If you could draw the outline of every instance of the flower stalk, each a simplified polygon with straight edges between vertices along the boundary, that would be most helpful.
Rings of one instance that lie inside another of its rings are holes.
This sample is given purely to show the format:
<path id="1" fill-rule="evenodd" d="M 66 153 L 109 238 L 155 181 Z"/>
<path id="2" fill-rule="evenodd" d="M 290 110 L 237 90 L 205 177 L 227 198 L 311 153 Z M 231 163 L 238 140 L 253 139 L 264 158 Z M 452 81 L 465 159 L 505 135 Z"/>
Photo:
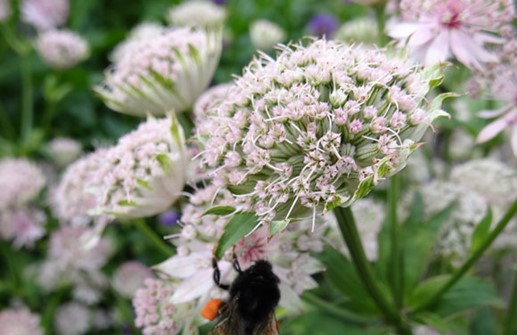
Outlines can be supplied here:
<path id="1" fill-rule="evenodd" d="M 470 256 L 456 272 L 451 277 L 438 292 L 422 302 L 409 313 L 413 315 L 421 311 L 426 309 L 434 304 L 467 273 L 467 272 L 479 259 L 505 228 L 517 212 L 517 198 L 512 204 L 504 215 L 483 242 Z"/>
<path id="2" fill-rule="evenodd" d="M 21 109 L 21 138 L 26 144 L 29 140 L 32 129 L 33 123 L 33 84 L 31 71 L 30 66 L 30 58 L 26 55 L 22 55 L 21 60 L 21 65 L 22 94 Z"/>
<path id="3" fill-rule="evenodd" d="M 395 175 L 390 178 L 390 182 L 388 192 L 388 217 L 390 236 L 390 249 L 391 267 L 393 270 L 390 277 L 392 288 L 393 298 L 395 305 L 399 310 L 402 306 L 402 291 L 403 293 L 401 270 L 401 251 L 399 242 L 400 238 L 400 232 L 397 215 L 397 205 L 399 196 L 400 184 L 400 175 Z"/>
<path id="4" fill-rule="evenodd" d="M 385 9 L 386 5 L 383 1 L 381 3 L 375 6 L 374 7 L 375 14 L 377 25 L 377 27 L 378 43 L 380 47 L 384 47 L 387 43 L 387 36 L 385 32 Z"/>
<path id="5" fill-rule="evenodd" d="M 511 299 L 509 303 L 508 311 L 506 317 L 503 329 L 503 335 L 509 335 L 513 334 L 517 324 L 517 268 L 513 268 L 514 276 L 514 282 Z"/>
<path id="6" fill-rule="evenodd" d="M 389 323 L 393 325 L 401 335 L 413 335 L 410 326 L 406 324 L 398 310 L 391 304 L 386 296 L 382 292 L 377 284 L 364 251 L 352 212 L 350 208 L 336 207 L 334 210 L 340 231 L 348 248 L 354 265 L 365 287 L 371 296 L 373 301 L 384 315 Z"/>
<path id="7" fill-rule="evenodd" d="M 155 247 L 158 250 L 166 257 L 170 257 L 173 253 L 173 249 L 162 239 L 153 231 L 149 227 L 147 223 L 146 223 L 144 219 L 136 219 L 132 221 L 134 225 L 143 235 L 145 235 L 148 239 Z"/>

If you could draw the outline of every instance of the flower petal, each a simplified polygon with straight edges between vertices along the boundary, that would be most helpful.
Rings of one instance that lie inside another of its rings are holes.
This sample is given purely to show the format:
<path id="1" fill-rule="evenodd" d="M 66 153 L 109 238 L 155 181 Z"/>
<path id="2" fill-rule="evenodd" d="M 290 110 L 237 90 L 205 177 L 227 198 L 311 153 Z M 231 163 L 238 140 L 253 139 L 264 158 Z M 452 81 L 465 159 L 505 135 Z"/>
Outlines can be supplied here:
<path id="1" fill-rule="evenodd" d="M 450 54 L 449 47 L 449 34 L 446 32 L 441 32 L 433 41 L 430 45 L 427 51 L 425 59 L 425 64 L 431 65 L 431 64 L 443 62 L 448 58 Z"/>
<path id="2" fill-rule="evenodd" d="M 476 141 L 478 143 L 483 143 L 488 141 L 495 137 L 498 134 L 508 126 L 508 122 L 503 118 L 501 118 L 489 124 L 481 130 L 481 131 L 478 135 Z"/>

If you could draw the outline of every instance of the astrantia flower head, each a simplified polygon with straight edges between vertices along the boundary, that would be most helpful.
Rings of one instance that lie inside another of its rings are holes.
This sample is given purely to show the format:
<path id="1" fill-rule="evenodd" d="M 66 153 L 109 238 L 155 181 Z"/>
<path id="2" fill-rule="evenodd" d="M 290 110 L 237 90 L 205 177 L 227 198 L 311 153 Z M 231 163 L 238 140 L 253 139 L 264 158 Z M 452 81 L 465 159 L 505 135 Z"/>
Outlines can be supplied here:
<path id="1" fill-rule="evenodd" d="M 378 39 L 377 25 L 376 21 L 369 17 L 359 17 L 361 18 L 354 19 L 343 24 L 336 32 L 334 36 L 335 39 L 351 43 L 375 44 Z"/>
<path id="2" fill-rule="evenodd" d="M 201 0 L 195 0 L 182 3 L 169 9 L 167 15 L 167 19 L 170 24 L 178 26 L 196 26 L 219 29 L 223 25 L 226 18 L 226 13 L 225 8 L 209 1 Z"/>
<path id="3" fill-rule="evenodd" d="M 87 42 L 75 32 L 67 30 L 50 30 L 42 33 L 36 40 L 36 49 L 45 63 L 52 68 L 61 70 L 71 68 L 81 61 L 87 58 L 89 54 L 89 47 Z"/>
<path id="4" fill-rule="evenodd" d="M 439 109 L 443 96 L 429 103 L 424 99 L 432 80 L 442 76 L 438 68 L 422 69 L 408 66 L 405 60 L 377 50 L 368 50 L 331 41 L 319 40 L 306 47 L 299 45 L 285 48 L 276 61 L 264 57 L 253 61 L 231 89 L 225 102 L 207 116 L 208 125 L 199 129 L 213 129 L 209 132 L 198 131 L 198 137 L 203 147 L 202 159 L 213 171 L 214 183 L 227 188 L 256 211 L 264 222 L 304 216 L 311 212 L 330 210 L 336 206 L 347 206 L 368 193 L 379 180 L 395 173 L 405 166 L 408 156 L 419 146 L 418 142 L 434 118 L 447 114 Z"/>
<path id="5" fill-rule="evenodd" d="M 58 307 L 54 316 L 54 324 L 58 335 L 81 335 L 87 333 L 91 326 L 91 316 L 88 307 L 76 302 L 69 302 Z"/>
<path id="6" fill-rule="evenodd" d="M 43 335 L 43 331 L 40 325 L 40 317 L 30 312 L 29 310 L 25 309 L 13 310 L 15 309 L 8 309 L 0 311 L 0 334 L 11 335 Z"/>
<path id="7" fill-rule="evenodd" d="M 179 28 L 177 29 L 164 29 L 161 33 L 151 37 L 137 40 L 131 47 L 132 52 L 126 53 L 106 71 L 104 82 L 95 89 L 104 100 L 108 107 L 116 111 L 139 116 L 152 115 L 163 115 L 171 111 L 182 112 L 190 108 L 198 97 L 207 87 L 217 66 L 222 46 L 220 30 L 207 32 L 201 29 L 191 28 Z"/>
<path id="8" fill-rule="evenodd" d="M 152 277 L 152 273 L 146 266 L 138 262 L 134 261 L 130 261 L 122 264 L 118 267 L 114 274 L 113 279 L 113 287 L 122 295 L 129 298 L 133 297 L 134 293 L 141 287 L 142 287 L 146 279 Z"/>
<path id="9" fill-rule="evenodd" d="M 54 213 L 63 223 L 70 223 L 76 225 L 84 225 L 88 223 L 92 220 L 91 211 L 99 206 L 99 199 L 95 192 L 99 190 L 102 186 L 100 181 L 95 177 L 105 162 L 108 149 L 98 149 L 93 153 L 86 155 L 67 167 L 57 187 L 52 196 L 51 201 Z"/>
<path id="10" fill-rule="evenodd" d="M 508 31 L 515 14 L 513 0 L 402 0 L 400 4 L 401 22 L 395 24 L 388 29 L 388 34 L 392 37 L 407 45 L 415 58 L 427 64 L 444 61 L 454 56 L 458 61 L 471 68 L 482 68 L 485 63 L 493 63 L 498 61 L 497 56 L 486 49 L 486 45 L 492 43 L 502 43 L 501 35 Z"/>
<path id="11" fill-rule="evenodd" d="M 220 104 L 223 102 L 227 95 L 232 84 L 233 83 L 224 83 L 210 88 L 199 97 L 195 104 L 193 108 L 193 114 L 194 122 L 198 123 L 206 117 L 208 113 L 209 113 Z"/>
<path id="12" fill-rule="evenodd" d="M 42 172 L 37 166 L 25 159 L 5 158 L 0 159 L 0 211 L 12 207 L 17 207 L 25 204 L 36 197 L 45 185 L 45 178 Z"/>
<path id="13" fill-rule="evenodd" d="M 158 23 L 152 22 L 144 22 L 139 24 L 130 31 L 128 37 L 123 41 L 117 45 L 111 53 L 109 57 L 112 62 L 118 62 L 126 55 L 133 52 L 133 48 L 137 48 L 135 49 L 138 50 L 138 42 L 144 39 L 152 38 L 153 36 L 160 35 L 166 27 Z"/>
<path id="14" fill-rule="evenodd" d="M 133 300 L 133 304 L 136 316 L 135 325 L 142 329 L 144 335 L 174 335 L 179 333 L 181 329 L 181 325 L 176 322 L 173 318 L 177 311 L 176 307 L 169 301 L 173 293 L 173 287 L 160 280 L 148 278 L 145 282 L 145 288 L 138 289 Z"/>
<path id="15" fill-rule="evenodd" d="M 58 137 L 49 142 L 47 146 L 49 156 L 55 164 L 61 167 L 65 166 L 77 159 L 81 153 L 82 148 L 80 143 L 70 138 L 66 138 Z"/>
<path id="16" fill-rule="evenodd" d="M 35 241 L 39 240 L 45 233 L 43 226 L 45 224 L 46 218 L 44 212 L 38 209 L 27 207 L 11 209 L 5 209 L 0 211 L 0 238 L 13 241 L 13 245 L 18 248 L 23 247 L 32 247 Z"/>
<path id="17" fill-rule="evenodd" d="M 131 132 L 120 138 L 116 146 L 108 151 L 103 167 L 94 178 L 103 184 L 99 191 L 100 208 L 103 212 L 122 217 L 134 218 L 155 215 L 165 211 L 179 196 L 184 186 L 187 166 L 188 162 L 183 131 L 174 117 L 159 119 L 150 119 L 140 125 L 135 131 Z"/>
<path id="18" fill-rule="evenodd" d="M 62 26 L 68 18 L 69 10 L 69 5 L 68 0 L 23 0 L 21 3 L 21 12 L 23 21 L 32 25 L 39 30 L 47 30 L 56 28 Z"/>
<path id="19" fill-rule="evenodd" d="M 272 49 L 276 45 L 281 42 L 285 40 L 286 36 L 286 32 L 278 25 L 270 21 L 263 19 L 255 21 L 251 24 L 249 29 L 251 41 L 254 46 L 259 50 L 268 51 Z"/>
<path id="20" fill-rule="evenodd" d="M 502 102 L 503 106 L 501 108 L 493 110 L 488 110 L 480 112 L 480 116 L 484 118 L 497 118 L 482 129 L 477 138 L 477 143 L 483 143 L 489 141 L 505 129 L 510 129 L 512 134 L 511 137 L 511 143 L 515 155 L 517 155 L 517 70 L 515 66 L 503 65 L 498 65 L 493 70 L 491 76 L 493 79 L 489 81 L 490 90 L 489 95 L 493 98 Z"/>

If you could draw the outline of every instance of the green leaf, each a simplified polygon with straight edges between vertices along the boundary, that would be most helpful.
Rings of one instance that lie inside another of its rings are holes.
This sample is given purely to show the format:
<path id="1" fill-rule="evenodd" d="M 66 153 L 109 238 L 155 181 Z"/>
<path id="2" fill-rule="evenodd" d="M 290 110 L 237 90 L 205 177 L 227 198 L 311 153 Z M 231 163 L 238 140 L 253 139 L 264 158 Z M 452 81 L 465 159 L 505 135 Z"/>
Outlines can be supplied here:
<path id="1" fill-rule="evenodd" d="M 350 260 L 345 257 L 342 253 L 330 247 L 326 247 L 323 253 L 318 256 L 323 263 L 328 265 L 327 271 L 325 273 L 325 277 L 335 289 L 337 294 L 339 292 L 343 297 L 347 298 L 348 302 L 346 305 L 350 307 L 350 309 L 358 312 L 362 312 L 370 314 L 379 314 L 378 310 L 365 288 L 354 267 Z"/>
<path id="2" fill-rule="evenodd" d="M 225 251 L 234 245 L 253 230 L 259 223 L 258 219 L 254 213 L 236 213 L 232 218 L 227 224 L 223 234 L 218 242 L 215 252 L 215 256 L 217 259 L 221 259 Z"/>
<path id="3" fill-rule="evenodd" d="M 286 219 L 288 220 L 280 220 L 272 221 L 269 225 L 269 236 L 273 236 L 274 235 L 278 232 L 286 228 L 287 226 L 290 222 L 290 220 Z"/>
<path id="4" fill-rule="evenodd" d="M 489 234 L 493 216 L 492 211 L 489 207 L 485 216 L 476 227 L 472 235 L 471 245 L 470 250 L 471 253 L 475 251 L 485 240 Z"/>
<path id="5" fill-rule="evenodd" d="M 498 322 L 495 317 L 491 309 L 487 307 L 484 307 L 479 310 L 473 318 L 472 316 L 470 328 L 471 330 L 470 334 L 475 335 L 497 334 L 498 330 L 497 326 Z"/>
<path id="6" fill-rule="evenodd" d="M 420 302 L 429 300 L 433 296 L 440 290 L 443 286 L 451 277 L 451 275 L 439 275 L 441 276 L 436 276 L 429 279 L 419 284 L 411 293 L 409 300 L 409 306 L 417 306 Z"/>
<path id="7" fill-rule="evenodd" d="M 169 171 L 172 166 L 172 163 L 168 155 L 163 153 L 159 153 L 161 154 L 157 154 L 155 157 L 163 171 Z"/>
<path id="8" fill-rule="evenodd" d="M 214 206 L 206 210 L 203 214 L 203 216 L 208 215 L 228 215 L 234 213 L 236 210 L 236 208 L 231 206 L 217 205 L 219 206 Z"/>

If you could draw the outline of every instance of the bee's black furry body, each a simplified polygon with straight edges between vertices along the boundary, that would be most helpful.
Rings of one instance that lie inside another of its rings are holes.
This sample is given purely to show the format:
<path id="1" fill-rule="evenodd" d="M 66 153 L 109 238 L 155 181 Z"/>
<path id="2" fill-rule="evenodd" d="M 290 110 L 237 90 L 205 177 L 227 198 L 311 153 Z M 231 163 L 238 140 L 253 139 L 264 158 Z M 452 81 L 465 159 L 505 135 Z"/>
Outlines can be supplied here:
<path id="1" fill-rule="evenodd" d="M 276 327 L 276 320 L 274 316 L 274 309 L 278 304 L 280 299 L 279 280 L 277 276 L 273 273 L 271 264 L 264 260 L 260 260 L 244 271 L 240 271 L 237 277 L 230 286 L 229 291 L 230 296 L 227 302 L 220 311 L 215 328 L 211 334 L 232 335 L 274 335 L 278 334 Z"/>

